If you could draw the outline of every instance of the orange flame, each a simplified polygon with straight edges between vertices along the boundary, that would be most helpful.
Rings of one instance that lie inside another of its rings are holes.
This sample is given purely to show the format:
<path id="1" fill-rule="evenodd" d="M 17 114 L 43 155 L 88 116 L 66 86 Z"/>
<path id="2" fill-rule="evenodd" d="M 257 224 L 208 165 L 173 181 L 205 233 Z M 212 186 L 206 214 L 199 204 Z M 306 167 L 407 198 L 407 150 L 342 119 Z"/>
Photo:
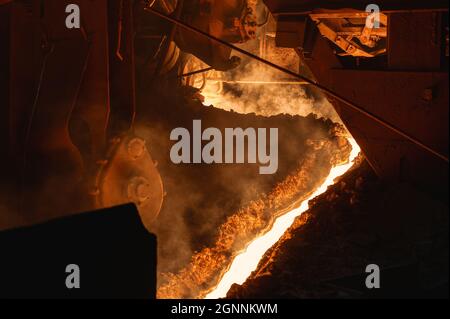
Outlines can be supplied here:
<path id="1" fill-rule="evenodd" d="M 293 224 L 296 218 L 300 216 L 309 209 L 309 201 L 317 197 L 326 192 L 328 187 L 334 184 L 336 179 L 346 173 L 353 165 L 354 161 L 360 152 L 360 148 L 354 139 L 350 139 L 352 150 L 349 163 L 339 166 L 333 168 L 326 180 L 316 191 L 297 208 L 277 218 L 272 228 L 265 234 L 251 242 L 244 251 L 235 257 L 229 269 L 221 279 L 217 287 L 207 294 L 206 299 L 213 299 L 224 298 L 233 284 L 237 284 L 242 285 L 251 274 L 257 267 L 259 262 L 267 251 L 275 244 L 276 244 L 283 235 Z"/>

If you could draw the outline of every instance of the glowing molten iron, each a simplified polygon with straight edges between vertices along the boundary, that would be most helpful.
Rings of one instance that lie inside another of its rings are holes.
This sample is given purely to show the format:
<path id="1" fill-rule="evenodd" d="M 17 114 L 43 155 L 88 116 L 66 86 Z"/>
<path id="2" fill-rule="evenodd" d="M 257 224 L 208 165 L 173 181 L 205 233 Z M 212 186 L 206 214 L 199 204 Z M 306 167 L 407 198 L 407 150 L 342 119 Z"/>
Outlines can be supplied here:
<path id="1" fill-rule="evenodd" d="M 345 174 L 352 166 L 353 162 L 360 152 L 360 148 L 354 139 L 349 140 L 353 149 L 348 163 L 334 168 L 331 171 L 325 182 L 307 199 L 297 208 L 276 219 L 272 229 L 262 236 L 250 243 L 246 250 L 235 257 L 229 269 L 224 275 L 215 289 L 206 296 L 206 299 L 213 299 L 224 298 L 233 284 L 237 284 L 242 285 L 251 274 L 257 267 L 259 262 L 267 251 L 280 240 L 283 235 L 293 224 L 296 218 L 308 210 L 308 205 L 309 201 L 326 192 L 328 187 L 334 184 L 335 179 Z"/>

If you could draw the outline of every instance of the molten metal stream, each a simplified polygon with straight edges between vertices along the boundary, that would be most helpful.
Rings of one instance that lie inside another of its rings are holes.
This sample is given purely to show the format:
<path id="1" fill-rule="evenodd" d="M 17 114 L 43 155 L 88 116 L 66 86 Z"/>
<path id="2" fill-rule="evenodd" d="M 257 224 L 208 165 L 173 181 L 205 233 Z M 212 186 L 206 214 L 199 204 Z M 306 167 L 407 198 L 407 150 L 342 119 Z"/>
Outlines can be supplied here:
<path id="1" fill-rule="evenodd" d="M 257 267 L 260 261 L 268 249 L 278 242 L 283 235 L 293 224 L 296 218 L 301 215 L 309 209 L 308 205 L 309 201 L 326 192 L 328 187 L 335 183 L 335 179 L 345 174 L 352 166 L 354 161 L 360 152 L 360 148 L 354 139 L 349 140 L 353 148 L 348 163 L 340 166 L 334 167 L 331 171 L 325 182 L 307 199 L 297 208 L 276 219 L 272 229 L 265 234 L 251 242 L 247 248 L 241 253 L 235 257 L 229 269 L 221 279 L 217 287 L 207 295 L 205 299 L 213 299 L 224 298 L 233 284 L 237 284 L 242 285 L 251 274 Z"/>

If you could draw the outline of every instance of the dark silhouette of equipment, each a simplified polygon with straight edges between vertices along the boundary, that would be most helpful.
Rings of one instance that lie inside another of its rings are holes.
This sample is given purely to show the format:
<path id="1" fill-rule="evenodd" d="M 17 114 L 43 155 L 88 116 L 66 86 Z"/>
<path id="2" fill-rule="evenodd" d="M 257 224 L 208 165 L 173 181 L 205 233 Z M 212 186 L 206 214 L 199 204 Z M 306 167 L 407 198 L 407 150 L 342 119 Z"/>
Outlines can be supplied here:
<path id="1" fill-rule="evenodd" d="M 117 207 L 70 217 L 27 228 L 12 230 L 0 233 L 0 298 L 58 298 L 66 299 L 91 298 L 150 299 L 156 297 L 156 237 L 145 230 L 134 204 Z M 80 289 L 67 289 L 66 278 L 71 274 L 66 272 L 66 266 L 74 264 L 80 267 Z"/>

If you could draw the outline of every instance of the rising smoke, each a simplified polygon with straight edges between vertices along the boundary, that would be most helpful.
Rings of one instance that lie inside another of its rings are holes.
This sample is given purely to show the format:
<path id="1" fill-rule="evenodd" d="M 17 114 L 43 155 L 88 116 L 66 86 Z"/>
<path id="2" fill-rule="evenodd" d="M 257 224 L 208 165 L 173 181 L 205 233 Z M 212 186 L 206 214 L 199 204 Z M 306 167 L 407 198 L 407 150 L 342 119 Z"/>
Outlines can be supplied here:
<path id="1" fill-rule="evenodd" d="M 145 99 L 142 103 L 149 118 L 138 131 L 147 140 L 152 157 L 159 161 L 159 167 L 167 194 L 162 211 L 153 230 L 159 238 L 158 266 L 159 298 L 195 298 L 207 289 L 227 264 L 231 255 L 270 223 L 273 213 L 283 205 L 303 197 L 313 190 L 329 170 L 336 156 L 345 158 L 349 148 L 344 138 L 343 147 L 337 144 L 336 127 L 342 129 L 339 118 L 327 100 L 309 88 L 298 84 L 248 84 L 225 83 L 221 81 L 293 81 L 282 74 L 241 56 L 243 64 L 235 70 L 226 73 L 212 72 L 187 80 L 185 84 L 199 87 L 204 98 L 203 105 L 197 100 L 198 96 L 189 96 L 185 101 L 176 100 L 176 89 L 170 88 L 168 96 L 155 98 L 161 95 L 163 89 L 153 93 L 145 92 Z M 194 119 L 202 119 L 206 127 L 216 127 L 222 129 L 229 127 L 277 127 L 281 129 L 280 171 L 274 177 L 263 177 L 247 166 L 226 167 L 222 166 L 174 165 L 169 158 L 170 143 L 169 138 L 171 130 L 177 127 L 190 127 Z M 274 38 L 265 58 L 290 69 L 295 72 L 300 71 L 300 60 L 295 50 L 274 48 Z M 184 73 L 202 69 L 208 66 L 192 57 L 190 67 L 184 69 Z M 243 45 L 244 49 L 257 54 L 260 47 L 258 40 Z M 210 79 L 203 83 L 205 77 Z"/>
<path id="2" fill-rule="evenodd" d="M 278 71 L 269 69 L 256 63 L 248 63 L 234 72 L 230 80 L 231 84 L 224 83 L 222 87 L 220 81 L 209 80 L 202 92 L 205 97 L 205 104 L 226 110 L 244 114 L 255 113 L 256 115 L 271 116 L 282 114 L 307 116 L 312 113 L 320 117 L 331 119 L 333 122 L 340 123 L 342 122 L 330 103 L 322 95 L 309 93 L 307 88 L 298 84 L 262 84 L 259 82 L 278 82 L 287 81 L 285 78 L 281 77 Z M 289 78 L 288 82 L 294 82 L 299 80 Z M 243 84 L 232 82 L 241 81 L 248 82 Z"/>

